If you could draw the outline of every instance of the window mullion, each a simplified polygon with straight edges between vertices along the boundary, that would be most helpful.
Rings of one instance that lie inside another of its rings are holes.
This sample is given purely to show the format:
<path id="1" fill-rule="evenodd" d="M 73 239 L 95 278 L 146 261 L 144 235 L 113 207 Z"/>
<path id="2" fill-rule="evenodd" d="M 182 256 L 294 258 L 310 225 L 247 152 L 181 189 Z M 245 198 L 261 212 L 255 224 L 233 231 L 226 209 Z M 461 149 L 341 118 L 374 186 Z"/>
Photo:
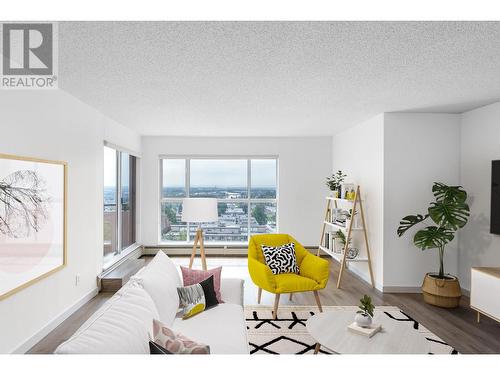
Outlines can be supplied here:
<path id="1" fill-rule="evenodd" d="M 118 254 L 121 252 L 122 238 L 121 232 L 122 228 L 122 218 L 121 211 L 122 207 L 121 196 L 122 191 L 121 182 L 121 158 L 122 156 L 120 151 L 116 151 L 117 153 L 117 174 L 116 172 L 117 180 L 116 182 L 117 186 L 117 232 L 117 246 L 116 253 Z"/>
<path id="2" fill-rule="evenodd" d="M 189 198 L 190 196 L 190 163 L 191 159 L 187 158 L 186 160 L 185 158 L 185 181 L 186 197 Z M 188 221 L 186 224 L 186 229 L 187 233 L 186 238 L 186 243 L 190 243 L 190 224 Z"/>
<path id="3" fill-rule="evenodd" d="M 251 211 L 250 213 L 251 205 L 251 188 L 252 184 L 251 179 L 251 159 L 248 159 L 247 162 L 247 238 L 248 242 L 250 240 L 251 228 Z"/>

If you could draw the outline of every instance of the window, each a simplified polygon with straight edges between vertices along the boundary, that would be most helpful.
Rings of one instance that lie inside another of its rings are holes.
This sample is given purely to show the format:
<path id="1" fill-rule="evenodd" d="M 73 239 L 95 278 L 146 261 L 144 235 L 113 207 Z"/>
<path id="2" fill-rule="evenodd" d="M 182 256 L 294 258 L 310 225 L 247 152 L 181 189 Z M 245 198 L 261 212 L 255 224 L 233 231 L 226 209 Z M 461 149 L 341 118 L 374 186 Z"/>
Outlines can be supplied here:
<path id="1" fill-rule="evenodd" d="M 136 157 L 124 152 L 121 152 L 109 147 L 104 146 L 104 202 L 103 213 L 104 217 L 103 240 L 103 248 L 104 262 L 105 266 L 110 265 L 115 257 L 120 255 L 122 251 L 135 244 L 136 240 Z"/>
<path id="2" fill-rule="evenodd" d="M 205 243 L 244 243 L 248 241 L 249 235 L 261 233 L 275 233 L 277 228 L 277 174 L 278 162 L 276 157 L 245 158 L 173 157 L 161 158 L 160 227 L 160 241 L 170 243 L 187 243 L 193 241 L 197 225 L 181 222 L 182 210 L 182 199 L 186 197 L 206 197 L 217 198 L 219 219 L 217 223 L 203 223 Z"/>

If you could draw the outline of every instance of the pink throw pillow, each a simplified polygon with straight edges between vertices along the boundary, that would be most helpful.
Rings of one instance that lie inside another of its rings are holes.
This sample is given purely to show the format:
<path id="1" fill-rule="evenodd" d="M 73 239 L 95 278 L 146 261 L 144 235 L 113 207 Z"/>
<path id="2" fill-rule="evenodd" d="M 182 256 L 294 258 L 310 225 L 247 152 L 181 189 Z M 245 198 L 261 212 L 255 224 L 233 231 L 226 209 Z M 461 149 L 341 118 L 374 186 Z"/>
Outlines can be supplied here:
<path id="1" fill-rule="evenodd" d="M 210 354 L 210 349 L 208 345 L 198 343 L 180 334 L 173 331 L 155 318 L 153 321 L 153 342 L 164 348 L 169 352 L 173 354 Z"/>
<path id="2" fill-rule="evenodd" d="M 217 299 L 219 303 L 224 303 L 222 300 L 220 291 L 221 279 L 221 275 L 222 267 L 218 267 L 210 270 L 197 270 L 191 269 L 181 266 L 181 269 L 183 281 L 183 285 L 186 286 L 193 285 L 201 282 L 213 275 L 214 279 L 214 287 Z"/>

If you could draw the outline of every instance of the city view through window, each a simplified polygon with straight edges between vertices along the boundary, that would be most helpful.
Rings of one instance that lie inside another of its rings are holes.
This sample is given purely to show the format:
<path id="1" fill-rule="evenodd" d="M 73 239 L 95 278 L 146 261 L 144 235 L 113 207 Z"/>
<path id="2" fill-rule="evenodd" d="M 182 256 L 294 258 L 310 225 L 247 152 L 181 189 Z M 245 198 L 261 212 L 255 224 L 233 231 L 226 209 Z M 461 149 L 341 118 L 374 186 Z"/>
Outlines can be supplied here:
<path id="1" fill-rule="evenodd" d="M 277 207 L 277 158 L 247 159 L 210 159 L 206 158 L 194 159 L 165 158 L 161 160 L 162 183 L 161 188 L 161 241 L 178 243 L 193 241 L 197 225 L 181 222 L 182 208 L 182 199 L 186 197 L 203 197 L 218 198 L 218 222 L 202 224 L 206 243 L 240 243 L 247 242 L 249 235 L 261 233 L 276 233 Z"/>

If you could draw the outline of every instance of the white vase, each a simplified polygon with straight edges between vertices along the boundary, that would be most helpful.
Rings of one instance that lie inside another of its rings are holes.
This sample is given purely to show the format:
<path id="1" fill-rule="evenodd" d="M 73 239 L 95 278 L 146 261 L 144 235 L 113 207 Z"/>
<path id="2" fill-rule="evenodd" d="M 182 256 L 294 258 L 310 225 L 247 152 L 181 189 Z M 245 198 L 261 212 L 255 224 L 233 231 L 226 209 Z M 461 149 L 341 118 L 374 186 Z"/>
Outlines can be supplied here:
<path id="1" fill-rule="evenodd" d="M 372 324 L 372 318 L 370 315 L 362 313 L 356 313 L 355 320 L 355 322 L 358 326 L 363 327 L 370 327 Z"/>

